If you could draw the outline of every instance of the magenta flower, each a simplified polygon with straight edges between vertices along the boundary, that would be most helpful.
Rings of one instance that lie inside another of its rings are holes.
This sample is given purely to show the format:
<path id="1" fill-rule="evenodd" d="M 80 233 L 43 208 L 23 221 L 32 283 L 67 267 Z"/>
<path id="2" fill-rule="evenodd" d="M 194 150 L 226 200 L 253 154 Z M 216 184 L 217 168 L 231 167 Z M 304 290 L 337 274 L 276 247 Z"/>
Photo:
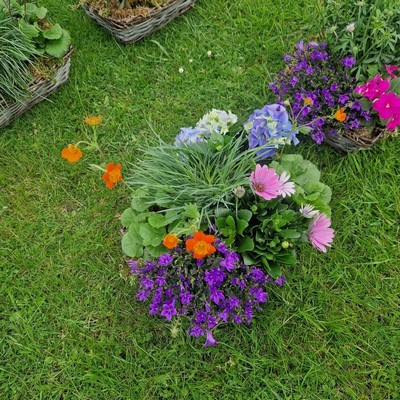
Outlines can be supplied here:
<path id="1" fill-rule="evenodd" d="M 287 195 L 289 197 L 293 194 L 295 193 L 295 186 L 294 182 L 288 182 L 289 178 L 290 180 L 290 175 L 285 172 L 285 171 L 280 175 L 279 180 L 282 184 L 282 188 L 280 192 L 280 196 L 281 194 L 284 199 Z"/>
<path id="2" fill-rule="evenodd" d="M 280 179 L 275 170 L 275 169 L 264 166 L 257 164 L 256 166 L 256 170 L 251 173 L 250 180 L 255 193 L 262 197 L 268 201 L 277 197 L 280 195 L 283 189 L 283 183 Z"/>
<path id="3" fill-rule="evenodd" d="M 378 74 L 364 85 L 359 85 L 361 86 L 356 87 L 355 92 L 367 98 L 371 101 L 376 98 L 380 97 L 384 93 L 390 88 L 390 83 L 389 78 L 385 80 Z"/>
<path id="4" fill-rule="evenodd" d="M 381 119 L 388 119 L 392 117 L 396 113 L 400 112 L 400 97 L 396 96 L 394 92 L 388 92 L 390 93 L 385 93 L 378 99 L 373 102 L 373 109 L 378 112 Z"/>
<path id="5" fill-rule="evenodd" d="M 400 124 L 400 111 L 396 111 L 398 112 L 394 114 L 388 123 L 387 122 L 386 128 L 390 130 L 395 130 Z"/>
<path id="6" fill-rule="evenodd" d="M 388 73 L 392 78 L 396 78 L 395 74 L 392 72 L 399 70 L 399 67 L 395 65 L 387 65 L 385 66 L 387 73 L 388 71 Z"/>
<path id="7" fill-rule="evenodd" d="M 325 214 L 319 214 L 310 224 L 308 233 L 309 239 L 313 247 L 319 250 L 324 253 L 327 251 L 326 246 L 331 248 L 331 243 L 334 237 L 334 230 L 330 226 L 331 222 Z"/>

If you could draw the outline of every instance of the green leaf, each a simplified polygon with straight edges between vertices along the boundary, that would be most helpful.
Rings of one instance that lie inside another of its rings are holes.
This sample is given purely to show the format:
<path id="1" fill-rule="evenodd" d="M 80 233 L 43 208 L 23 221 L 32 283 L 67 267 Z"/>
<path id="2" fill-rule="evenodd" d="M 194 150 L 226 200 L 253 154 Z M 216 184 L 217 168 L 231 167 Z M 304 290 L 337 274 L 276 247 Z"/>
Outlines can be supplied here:
<path id="1" fill-rule="evenodd" d="M 400 78 L 396 78 L 391 81 L 390 91 L 394 92 L 395 94 L 400 95 Z"/>
<path id="2" fill-rule="evenodd" d="M 237 227 L 236 229 L 238 234 L 242 235 L 245 229 L 249 224 L 246 220 L 240 219 L 238 219 L 237 222 Z"/>
<path id="3" fill-rule="evenodd" d="M 21 31 L 29 38 L 34 38 L 38 37 L 40 32 L 39 31 L 34 25 L 27 23 L 24 19 L 20 19 L 19 22 L 19 26 Z"/>
<path id="4" fill-rule="evenodd" d="M 41 6 L 42 7 L 37 8 L 36 13 L 37 18 L 40 19 L 44 19 L 46 16 L 48 11 L 45 7 Z"/>
<path id="5" fill-rule="evenodd" d="M 180 219 L 180 215 L 178 211 L 174 210 L 170 210 L 165 213 L 165 218 L 167 222 L 167 224 L 169 224 L 179 219 Z"/>
<path id="6" fill-rule="evenodd" d="M 249 222 L 253 214 L 250 210 L 242 209 L 243 210 L 239 210 L 237 214 L 238 218 L 246 221 Z"/>
<path id="7" fill-rule="evenodd" d="M 296 239 L 300 238 L 301 234 L 301 233 L 295 230 L 291 229 L 285 229 L 287 230 L 282 230 L 280 233 L 281 236 L 286 239 Z"/>
<path id="8" fill-rule="evenodd" d="M 132 210 L 133 209 L 140 212 L 144 211 L 147 209 L 147 205 L 144 202 L 143 198 L 142 198 L 139 196 L 133 195 L 131 203 Z"/>
<path id="9" fill-rule="evenodd" d="M 121 241 L 122 250 L 127 256 L 136 258 L 141 257 L 142 257 L 143 253 L 143 246 L 137 241 L 135 236 L 133 235 L 131 231 L 127 231 L 124 235 Z"/>
<path id="10" fill-rule="evenodd" d="M 160 245 L 161 244 L 166 233 L 165 229 L 163 228 L 155 228 L 147 224 L 143 224 L 145 225 L 140 226 L 139 231 L 141 237 L 142 237 L 144 246 L 151 246 L 155 247 Z"/>
<path id="11" fill-rule="evenodd" d="M 243 253 L 242 255 L 243 261 L 245 265 L 257 265 L 258 263 L 259 262 L 248 253 Z"/>
<path id="12" fill-rule="evenodd" d="M 271 275 L 273 279 L 277 279 L 281 277 L 282 273 L 281 266 L 280 268 L 279 264 L 270 264 L 267 268 L 268 273 Z"/>
<path id="13" fill-rule="evenodd" d="M 278 261 L 280 263 L 287 265 L 295 265 L 297 261 L 297 259 L 296 254 L 294 250 L 290 250 L 290 252 L 284 254 L 280 254 L 276 255 L 276 261 Z"/>
<path id="14" fill-rule="evenodd" d="M 156 228 L 160 228 L 167 225 L 167 221 L 165 217 L 161 214 L 157 213 L 151 213 L 149 217 L 148 218 L 148 222 L 152 227 Z"/>
<path id="15" fill-rule="evenodd" d="M 192 219 L 198 219 L 199 217 L 199 213 L 196 205 L 194 204 L 189 204 L 185 206 L 183 214 L 185 216 Z"/>
<path id="16" fill-rule="evenodd" d="M 254 250 L 254 242 L 252 238 L 246 236 L 246 237 L 241 238 L 238 242 L 238 252 L 242 253 Z"/>
<path id="17" fill-rule="evenodd" d="M 221 207 L 220 207 L 215 210 L 215 217 L 218 218 L 222 217 L 226 217 L 231 214 L 231 213 L 230 209 Z"/>
<path id="18" fill-rule="evenodd" d="M 234 218 L 230 215 L 226 218 L 225 222 L 226 224 L 230 229 L 231 231 L 235 231 L 236 230 L 236 226 Z"/>
<path id="19" fill-rule="evenodd" d="M 166 252 L 166 249 L 162 244 L 158 246 L 150 246 L 146 247 L 146 252 L 147 252 L 153 257 L 158 257 L 162 254 Z"/>
<path id="20" fill-rule="evenodd" d="M 122 213 L 121 218 L 121 223 L 124 227 L 128 227 L 133 223 L 136 216 L 136 213 L 131 209 L 133 208 L 128 208 Z"/>
<path id="21" fill-rule="evenodd" d="M 60 25 L 60 24 L 57 23 L 49 29 L 42 30 L 42 34 L 46 39 L 53 40 L 59 39 L 61 38 L 63 34 L 63 30 Z"/>
<path id="22" fill-rule="evenodd" d="M 46 48 L 46 53 L 54 57 L 58 58 L 62 58 L 68 50 L 71 43 L 71 39 L 69 34 L 67 31 L 63 30 L 62 35 L 59 39 L 50 41 L 47 45 Z"/>

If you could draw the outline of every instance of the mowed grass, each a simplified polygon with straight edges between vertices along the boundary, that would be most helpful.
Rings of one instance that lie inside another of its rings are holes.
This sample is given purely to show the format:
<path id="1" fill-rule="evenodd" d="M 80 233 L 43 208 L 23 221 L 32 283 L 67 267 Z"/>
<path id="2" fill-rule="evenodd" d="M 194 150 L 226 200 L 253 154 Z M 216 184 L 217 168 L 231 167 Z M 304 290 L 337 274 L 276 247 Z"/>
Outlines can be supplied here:
<path id="1" fill-rule="evenodd" d="M 371 150 L 343 156 L 308 141 L 294 149 L 318 164 L 324 181 L 333 188 L 333 224 L 336 231 L 335 246 L 325 256 L 304 247 L 297 267 L 285 271 L 289 283 L 272 291 L 268 305 L 249 327 L 224 327 L 218 332 L 219 347 L 203 349 L 202 342 L 187 337 L 184 326 L 174 335 L 174 326 L 147 314 L 146 306 L 135 300 L 133 288 L 119 275 L 125 260 L 120 249 L 119 216 L 129 203 L 129 191 L 123 184 L 110 191 L 101 180 L 101 172 L 88 169 L 90 163 L 122 162 L 126 172 L 138 156 L 137 145 L 156 140 L 154 132 L 171 141 L 181 126 L 191 126 L 210 108 L 231 109 L 243 122 L 252 110 L 272 100 L 268 87 L 269 75 L 279 70 L 283 54 L 300 38 L 313 36 L 315 1 L 223 0 L 198 0 L 196 7 L 153 35 L 130 47 L 119 45 L 80 10 L 71 10 L 74 1 L 42 0 L 54 19 L 70 30 L 76 50 L 68 85 L 0 132 L 0 399 L 288 399 L 298 400 L 331 399 L 381 400 L 399 399 L 399 353 L 400 255 L 399 240 L 400 188 L 399 138 L 390 138 Z M 102 114 L 105 123 L 97 129 L 101 151 L 86 152 L 78 164 L 69 164 L 59 157 L 63 146 L 85 139 L 92 132 L 83 126 L 83 117 L 92 114 Z"/>

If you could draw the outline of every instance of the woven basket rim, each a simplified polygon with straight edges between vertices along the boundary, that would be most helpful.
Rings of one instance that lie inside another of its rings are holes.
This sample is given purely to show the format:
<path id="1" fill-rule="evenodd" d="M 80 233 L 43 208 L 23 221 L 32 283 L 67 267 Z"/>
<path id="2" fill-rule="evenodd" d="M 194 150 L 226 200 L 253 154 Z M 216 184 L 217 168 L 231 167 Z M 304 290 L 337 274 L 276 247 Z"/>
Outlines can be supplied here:
<path id="1" fill-rule="evenodd" d="M 37 77 L 32 80 L 29 84 L 27 88 L 28 93 L 33 91 L 31 90 L 45 82 L 49 80 L 44 77 Z M 65 55 L 63 57 L 63 64 L 54 69 L 54 76 L 57 72 L 57 71 L 64 67 L 65 65 L 71 57 L 71 56 L 75 49 L 72 45 L 69 48 L 69 49 Z M 0 111 L 9 105 L 14 103 L 14 101 L 0 101 Z"/>
<path id="2" fill-rule="evenodd" d="M 384 138 L 385 137 L 392 135 L 391 131 L 383 127 L 375 127 L 374 130 L 380 131 L 378 135 L 374 136 L 373 138 L 369 138 L 361 136 L 357 136 L 356 131 L 357 133 L 357 130 L 353 130 L 348 132 L 345 132 L 345 137 L 357 145 L 361 147 L 365 147 L 366 148 L 371 146 L 378 141 Z"/>
<path id="3" fill-rule="evenodd" d="M 106 21 L 109 21 L 121 28 L 124 28 L 129 25 L 135 25 L 141 23 L 150 19 L 160 14 L 169 8 L 182 1 L 180 0 L 170 0 L 165 6 L 149 8 L 149 13 L 145 16 L 141 15 L 137 15 L 129 17 L 118 19 L 102 15 L 98 12 L 100 11 L 95 8 L 91 7 L 86 3 L 83 4 L 83 7 L 90 11 L 100 18 Z M 193 4 L 196 0 L 192 0 Z"/>

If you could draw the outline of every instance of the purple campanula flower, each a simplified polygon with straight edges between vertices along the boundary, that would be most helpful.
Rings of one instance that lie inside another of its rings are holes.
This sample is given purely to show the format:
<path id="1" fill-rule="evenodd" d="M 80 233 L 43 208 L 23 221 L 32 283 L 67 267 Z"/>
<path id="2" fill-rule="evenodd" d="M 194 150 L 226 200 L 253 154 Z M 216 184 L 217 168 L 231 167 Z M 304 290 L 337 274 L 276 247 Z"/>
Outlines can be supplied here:
<path id="1" fill-rule="evenodd" d="M 234 323 L 238 324 L 242 323 L 242 317 L 239 315 L 234 315 L 232 318 Z"/>
<path id="2" fill-rule="evenodd" d="M 166 284 L 167 282 L 165 277 L 163 276 L 159 276 L 155 279 L 155 283 L 159 286 L 162 286 Z"/>
<path id="3" fill-rule="evenodd" d="M 318 131 L 312 134 L 312 139 L 318 144 L 322 144 L 323 140 L 324 142 L 325 137 L 324 133 L 320 131 L 318 133 Z"/>
<path id="4" fill-rule="evenodd" d="M 205 333 L 204 329 L 203 329 L 199 326 L 196 325 L 192 327 L 191 326 L 189 335 L 198 338 L 201 336 L 203 336 Z"/>
<path id="5" fill-rule="evenodd" d="M 148 290 L 153 288 L 154 286 L 154 282 L 153 280 L 146 277 L 142 277 L 139 282 L 140 282 L 140 284 L 143 288 Z"/>
<path id="6" fill-rule="evenodd" d="M 211 288 L 210 291 L 210 300 L 214 302 L 214 303 L 218 305 L 221 301 L 225 299 L 225 297 L 222 291 L 214 288 Z"/>
<path id="7" fill-rule="evenodd" d="M 250 288 L 250 292 L 259 303 L 265 303 L 267 300 L 268 293 L 263 291 L 262 288 L 252 288 L 251 290 Z"/>
<path id="8" fill-rule="evenodd" d="M 350 98 L 348 94 L 343 94 L 339 95 L 338 99 L 338 103 L 340 104 L 344 104 L 348 101 L 349 101 Z"/>
<path id="9" fill-rule="evenodd" d="M 171 264 L 173 260 L 173 256 L 172 255 L 168 253 L 164 253 L 159 257 L 158 262 L 157 260 L 158 265 L 165 266 L 165 267 Z"/>
<path id="10" fill-rule="evenodd" d="M 281 277 L 275 280 L 274 279 L 274 284 L 278 286 L 282 286 L 283 284 L 286 280 L 286 279 L 284 275 L 281 275 Z"/>
<path id="11" fill-rule="evenodd" d="M 283 59 L 285 59 L 283 60 L 287 63 L 291 61 L 292 59 L 292 57 L 290 55 L 286 54 Z"/>
<path id="12" fill-rule="evenodd" d="M 352 68 L 355 64 L 356 62 L 354 57 L 348 56 L 344 58 L 342 62 L 343 66 L 347 68 Z"/>
<path id="13" fill-rule="evenodd" d="M 150 294 L 150 292 L 146 290 L 142 290 L 137 293 L 136 297 L 139 301 L 143 302 L 147 299 Z"/>
<path id="14" fill-rule="evenodd" d="M 221 285 L 224 280 L 226 276 L 226 274 L 219 268 L 213 268 L 212 270 L 208 271 L 206 271 L 204 281 L 210 286 L 217 287 Z"/>
<path id="15" fill-rule="evenodd" d="M 181 294 L 180 293 L 180 297 L 182 304 L 190 305 L 191 301 L 195 296 L 191 294 L 191 293 L 187 291 Z"/>
<path id="16" fill-rule="evenodd" d="M 210 346 L 214 346 L 218 343 L 214 338 L 211 331 L 207 330 L 206 333 L 206 341 L 204 345 L 204 347 Z"/>
<path id="17" fill-rule="evenodd" d="M 160 316 L 162 316 L 166 318 L 166 320 L 170 321 L 174 315 L 177 315 L 177 311 L 175 307 L 175 301 L 171 301 L 164 304 L 162 308 L 162 313 L 161 311 Z"/>

